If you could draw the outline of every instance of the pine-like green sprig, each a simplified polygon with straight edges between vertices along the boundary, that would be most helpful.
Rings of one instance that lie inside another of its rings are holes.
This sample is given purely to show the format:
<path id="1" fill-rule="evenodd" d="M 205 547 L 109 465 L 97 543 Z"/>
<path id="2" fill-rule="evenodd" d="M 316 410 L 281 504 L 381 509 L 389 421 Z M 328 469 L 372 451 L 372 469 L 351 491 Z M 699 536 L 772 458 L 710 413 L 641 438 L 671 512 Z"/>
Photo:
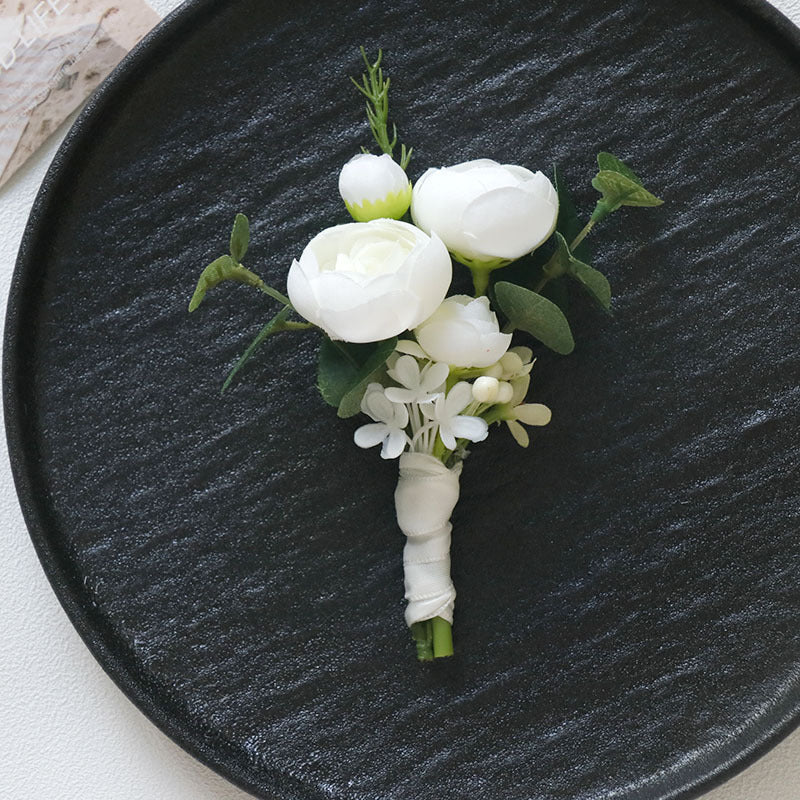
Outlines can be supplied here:
<path id="1" fill-rule="evenodd" d="M 382 152 L 392 156 L 398 141 L 397 126 L 392 122 L 390 138 L 389 131 L 389 100 L 388 95 L 391 82 L 389 77 L 384 77 L 382 66 L 382 50 L 379 49 L 376 61 L 370 62 L 363 45 L 360 50 L 366 69 L 362 75 L 361 82 L 351 77 L 351 81 L 356 88 L 366 99 L 366 116 L 374 138 Z M 401 144 L 400 165 L 405 171 L 411 158 L 413 148 L 406 148 L 406 144 Z M 362 147 L 363 152 L 369 152 Z"/>

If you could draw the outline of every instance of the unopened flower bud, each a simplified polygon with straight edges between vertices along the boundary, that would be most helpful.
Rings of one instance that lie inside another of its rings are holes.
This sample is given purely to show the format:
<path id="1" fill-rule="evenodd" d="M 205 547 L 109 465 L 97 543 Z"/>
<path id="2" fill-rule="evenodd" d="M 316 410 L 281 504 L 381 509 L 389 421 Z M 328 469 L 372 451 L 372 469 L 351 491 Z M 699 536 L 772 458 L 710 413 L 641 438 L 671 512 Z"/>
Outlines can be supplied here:
<path id="1" fill-rule="evenodd" d="M 484 375 L 490 377 L 498 379 L 502 377 L 503 373 L 503 369 L 499 362 L 493 364 L 484 370 Z"/>
<path id="2" fill-rule="evenodd" d="M 348 161 L 342 169 L 339 178 L 339 191 L 351 216 L 360 223 L 382 218 L 401 219 L 409 207 L 412 194 L 412 187 L 403 168 L 387 154 L 377 156 L 370 154 L 358 154 Z"/>
<path id="3" fill-rule="evenodd" d="M 497 400 L 496 402 L 502 404 L 509 403 L 513 396 L 513 388 L 510 382 L 503 381 L 499 382 Z"/>
<path id="4" fill-rule="evenodd" d="M 484 403 L 493 403 L 497 400 L 500 384 L 496 378 L 487 376 L 481 376 L 475 380 L 472 386 L 472 393 L 473 397 L 477 402 Z"/>

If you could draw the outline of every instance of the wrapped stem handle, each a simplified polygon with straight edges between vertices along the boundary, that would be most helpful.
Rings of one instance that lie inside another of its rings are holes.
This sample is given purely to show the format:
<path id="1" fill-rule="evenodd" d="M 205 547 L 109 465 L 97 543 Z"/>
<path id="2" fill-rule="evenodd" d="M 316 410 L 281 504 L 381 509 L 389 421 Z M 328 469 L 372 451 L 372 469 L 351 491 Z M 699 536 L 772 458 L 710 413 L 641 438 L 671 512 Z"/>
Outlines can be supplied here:
<path id="1" fill-rule="evenodd" d="M 439 460 L 430 455 L 422 453 L 405 453 L 400 457 L 398 482 L 395 494 L 395 502 L 398 524 L 407 538 L 403 556 L 405 579 L 405 596 L 408 603 L 405 613 L 406 623 L 410 626 L 417 622 L 440 617 L 452 624 L 456 592 L 450 576 L 451 515 L 459 497 L 461 462 L 449 469 Z"/>

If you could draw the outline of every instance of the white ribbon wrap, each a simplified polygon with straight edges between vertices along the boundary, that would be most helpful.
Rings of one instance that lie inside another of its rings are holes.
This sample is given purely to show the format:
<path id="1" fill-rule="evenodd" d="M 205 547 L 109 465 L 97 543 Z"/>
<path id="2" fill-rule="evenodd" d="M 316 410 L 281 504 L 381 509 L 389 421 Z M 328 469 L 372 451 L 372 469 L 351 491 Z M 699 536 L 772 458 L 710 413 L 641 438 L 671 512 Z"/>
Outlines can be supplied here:
<path id="1" fill-rule="evenodd" d="M 454 603 L 456 594 L 450 575 L 451 515 L 459 497 L 459 478 L 462 466 L 461 461 L 450 470 L 439 460 L 430 455 L 422 453 L 405 453 L 400 457 L 398 482 L 395 494 L 396 515 L 399 526 L 407 538 L 403 555 L 405 578 L 405 598 L 409 601 L 404 616 L 408 625 L 440 616 L 452 624 Z"/>

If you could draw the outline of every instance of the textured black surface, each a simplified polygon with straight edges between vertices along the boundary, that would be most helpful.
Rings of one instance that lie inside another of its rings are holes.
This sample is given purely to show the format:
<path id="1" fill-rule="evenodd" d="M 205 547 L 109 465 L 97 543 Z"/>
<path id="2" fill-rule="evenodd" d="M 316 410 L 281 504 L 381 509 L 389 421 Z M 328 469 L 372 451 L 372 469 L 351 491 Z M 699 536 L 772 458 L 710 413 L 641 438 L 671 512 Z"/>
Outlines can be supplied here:
<path id="1" fill-rule="evenodd" d="M 800 707 L 800 559 L 798 482 L 798 231 L 800 87 L 797 34 L 758 4 L 589 0 L 543 3 L 273 2 L 195 2 L 149 39 L 86 112 L 62 151 L 38 199 L 15 274 L 6 333 L 5 400 L 13 467 L 33 539 L 64 606 L 104 666 L 142 708 L 183 746 L 264 798 L 637 799 L 692 797 L 790 729 Z M 291 259 L 322 226 L 344 220 L 335 188 L 339 166 L 367 140 L 356 96 L 344 78 L 358 70 L 356 46 L 384 47 L 395 85 L 394 114 L 416 154 L 411 171 L 483 155 L 542 168 L 559 162 L 588 212 L 594 152 L 606 148 L 628 160 L 668 202 L 661 210 L 623 211 L 591 237 L 616 292 L 614 321 L 581 311 L 574 356 L 540 355 L 534 397 L 554 408 L 554 421 L 523 452 L 499 429 L 467 462 L 454 520 L 457 658 L 427 667 L 416 664 L 402 618 L 401 539 L 391 505 L 396 466 L 352 446 L 353 421 L 339 422 L 314 391 L 314 339 L 277 339 L 247 368 L 244 381 L 221 400 L 220 379 L 269 312 L 266 300 L 243 289 L 221 289 L 190 319 L 185 308 L 198 269 L 222 250 L 234 211 L 246 211 L 254 222 L 250 264 L 281 287 Z"/>

